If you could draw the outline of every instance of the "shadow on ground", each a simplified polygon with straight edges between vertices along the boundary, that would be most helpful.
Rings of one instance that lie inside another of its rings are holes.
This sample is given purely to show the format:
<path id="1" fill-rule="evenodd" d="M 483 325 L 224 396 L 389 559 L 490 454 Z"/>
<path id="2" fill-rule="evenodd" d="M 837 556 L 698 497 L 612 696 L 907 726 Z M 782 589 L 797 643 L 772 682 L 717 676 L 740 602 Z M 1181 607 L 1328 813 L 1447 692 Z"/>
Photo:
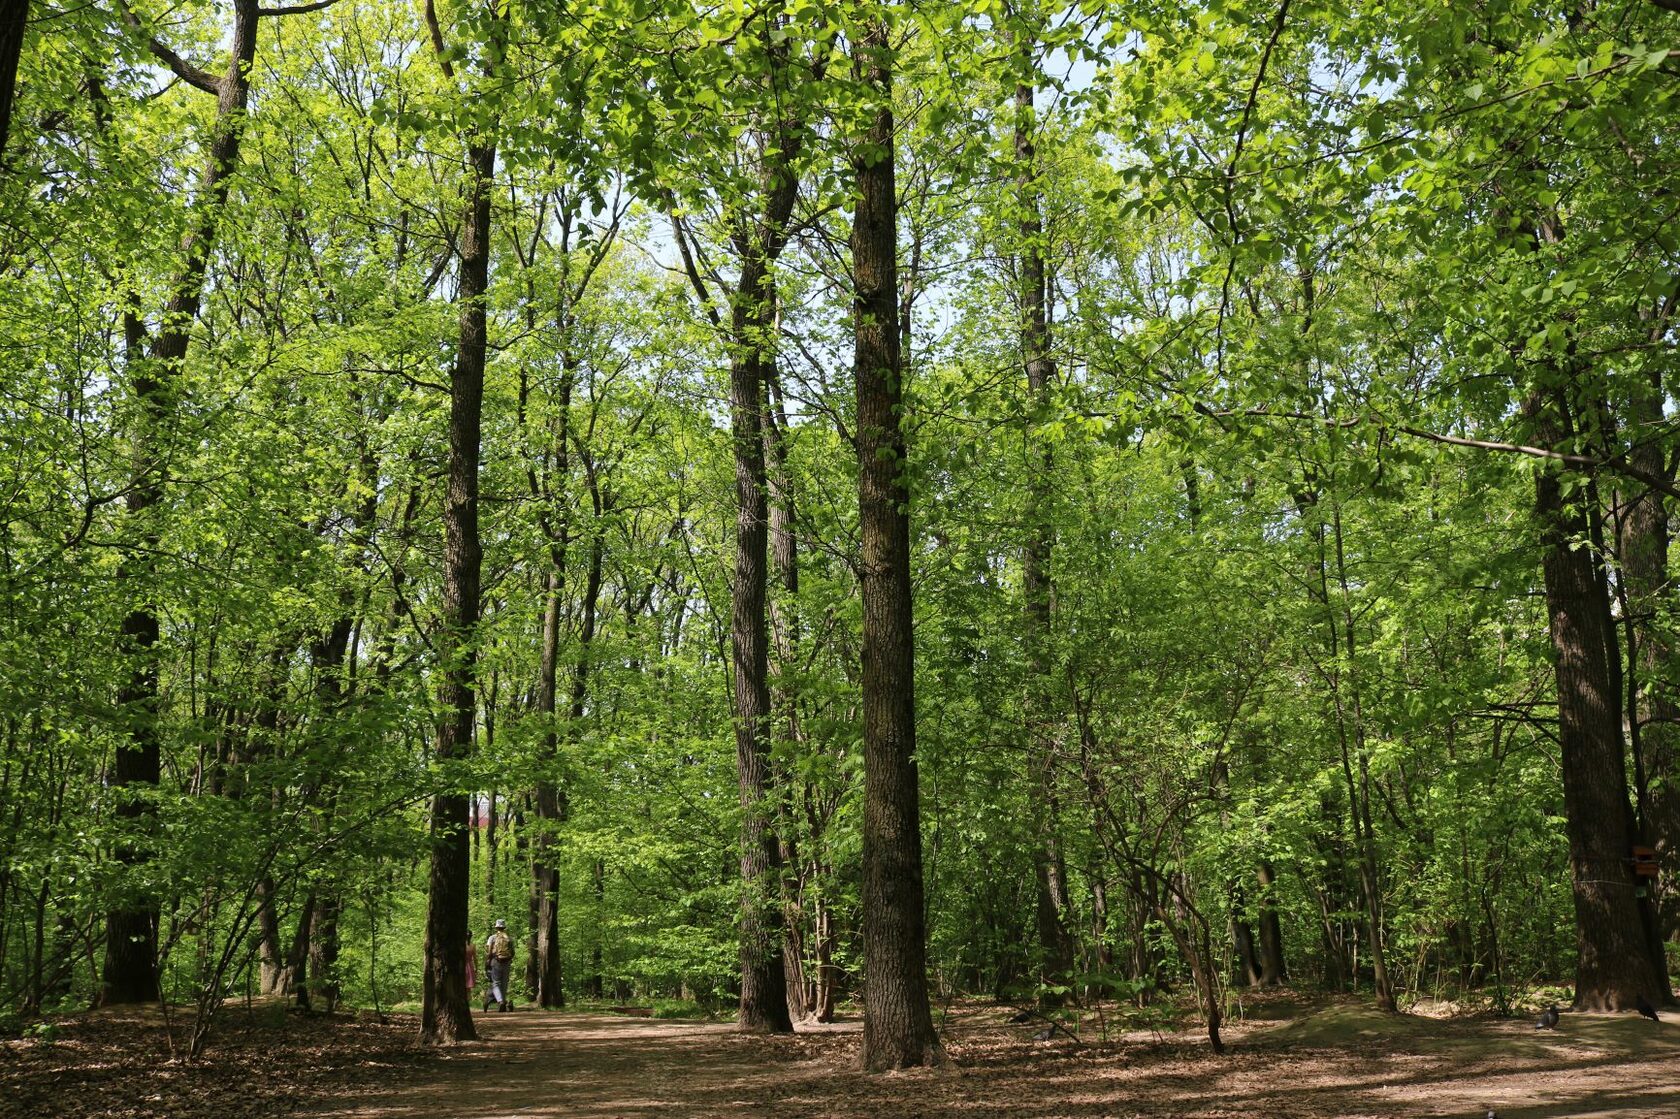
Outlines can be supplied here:
<path id="1" fill-rule="evenodd" d="M 1531 1023 L 1480 1019 L 1441 1020 L 1382 1015 L 1350 1003 L 1328 1005 L 1290 1023 L 1259 1023 L 1230 1030 L 1231 1052 L 1215 1058 L 1194 1035 L 1131 1035 L 1106 1045 L 1031 1041 L 1032 1028 L 1006 1024 L 1009 1008 L 974 1006 L 957 1010 L 946 1023 L 954 1067 L 869 1077 L 858 1071 L 859 1034 L 855 1023 L 779 1038 L 742 1036 L 729 1025 L 530 1012 L 480 1019 L 484 1042 L 454 1047 L 395 1083 L 381 1069 L 318 1115 L 323 1119 L 600 1119 L 647 1116 L 937 1116 L 1105 1119 L 1176 1115 L 1191 1119 L 1464 1116 L 1481 1119 L 1491 1107 L 1504 1119 L 1636 1119 L 1680 1115 L 1680 1025 L 1632 1018 L 1567 1015 L 1556 1033 L 1536 1034 Z"/>

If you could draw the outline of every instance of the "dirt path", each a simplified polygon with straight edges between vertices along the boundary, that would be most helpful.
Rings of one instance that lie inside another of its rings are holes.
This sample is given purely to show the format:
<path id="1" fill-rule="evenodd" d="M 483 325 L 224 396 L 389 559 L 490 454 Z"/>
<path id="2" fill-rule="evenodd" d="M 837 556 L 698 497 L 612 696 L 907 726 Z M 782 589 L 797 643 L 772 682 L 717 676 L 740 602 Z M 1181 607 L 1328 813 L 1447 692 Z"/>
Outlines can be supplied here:
<path id="1" fill-rule="evenodd" d="M 869 1077 L 857 1072 L 858 1027 L 847 1024 L 789 1038 L 746 1038 L 724 1025 L 528 1011 L 480 1018 L 484 1043 L 457 1047 L 394 1083 L 378 1070 L 318 1115 L 321 1119 L 600 1119 L 647 1116 L 872 1116 L 905 1119 L 922 1116 L 1077 1117 L 1183 1116 L 1201 1118 L 1483 1116 L 1493 1107 L 1502 1119 L 1651 1119 L 1680 1117 L 1680 1023 L 1653 1026 L 1638 1019 L 1567 1016 L 1557 1034 L 1537 1034 L 1527 1022 L 1441 1021 L 1330 1011 L 1293 1024 L 1258 1024 L 1230 1031 L 1231 1054 L 1217 1059 L 1191 1037 L 1132 1036 L 1111 1047 L 1038 1042 L 989 1008 L 966 1011 L 948 1025 L 957 1068 Z"/>
<path id="2" fill-rule="evenodd" d="M 788 1040 L 758 1053 L 728 1025 L 589 1015 L 532 1012 L 476 1017 L 482 1041 L 443 1051 L 435 1067 L 417 1072 L 400 1085 L 370 1081 L 364 1093 L 321 1115 L 377 1119 L 525 1119 L 742 1114 L 779 1084 Z"/>

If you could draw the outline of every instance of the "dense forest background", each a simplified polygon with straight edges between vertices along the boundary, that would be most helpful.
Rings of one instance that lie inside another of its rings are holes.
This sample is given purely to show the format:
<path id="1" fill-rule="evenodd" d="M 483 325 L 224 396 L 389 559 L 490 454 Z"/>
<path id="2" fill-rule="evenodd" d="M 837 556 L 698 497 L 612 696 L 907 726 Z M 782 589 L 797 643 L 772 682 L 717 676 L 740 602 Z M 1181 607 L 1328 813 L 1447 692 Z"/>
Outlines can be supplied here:
<path id="1" fill-rule="evenodd" d="M 1538 983 L 1567 982 L 1585 1010 L 1665 1001 L 1680 960 L 1680 682 L 1668 512 L 1676 487 L 1680 8 L 1671 0 L 1356 3 L 1349 0 L 916 4 L 861 0 L 310 3 L 5 0 L 0 47 L 0 1011 L 12 1026 L 51 1008 L 168 997 L 207 1027 L 217 1005 L 255 990 L 322 1008 L 422 1003 L 431 1037 L 468 1034 L 461 949 L 500 916 L 518 933 L 520 997 L 738 1005 L 745 1025 L 772 1030 L 858 997 L 902 1045 L 876 1064 L 924 1060 L 928 995 L 1131 1001 L 1191 990 L 1211 1024 L 1249 984 L 1367 990 L 1387 1008 L 1436 992 L 1510 1005 Z"/>

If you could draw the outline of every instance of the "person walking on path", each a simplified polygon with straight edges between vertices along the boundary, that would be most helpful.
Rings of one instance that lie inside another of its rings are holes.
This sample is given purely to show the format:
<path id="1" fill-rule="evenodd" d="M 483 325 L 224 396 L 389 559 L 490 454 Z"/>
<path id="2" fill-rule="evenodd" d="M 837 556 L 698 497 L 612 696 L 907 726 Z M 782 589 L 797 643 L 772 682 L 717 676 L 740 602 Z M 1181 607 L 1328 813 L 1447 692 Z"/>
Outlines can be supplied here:
<path id="1" fill-rule="evenodd" d="M 486 942 L 486 956 L 489 979 L 488 997 L 484 1008 L 487 1013 L 493 1003 L 504 1013 L 512 1009 L 508 996 L 508 982 L 514 951 L 513 940 L 507 933 L 505 919 L 496 919 L 492 932 Z"/>
<path id="2" fill-rule="evenodd" d="M 477 954 L 476 943 L 469 938 L 466 944 L 466 985 L 470 996 L 477 984 Z"/>

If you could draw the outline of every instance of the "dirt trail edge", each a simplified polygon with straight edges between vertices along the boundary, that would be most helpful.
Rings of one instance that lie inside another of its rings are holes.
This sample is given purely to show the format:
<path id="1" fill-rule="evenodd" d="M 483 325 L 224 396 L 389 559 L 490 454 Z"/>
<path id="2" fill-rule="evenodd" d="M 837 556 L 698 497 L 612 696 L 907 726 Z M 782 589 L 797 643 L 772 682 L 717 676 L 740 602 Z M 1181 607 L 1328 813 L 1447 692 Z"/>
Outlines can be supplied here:
<path id="1" fill-rule="evenodd" d="M 830 1046 L 801 1046 L 805 1038 L 764 1039 L 740 1035 L 732 1025 L 531 1011 L 475 1016 L 483 1042 L 444 1049 L 435 1065 L 418 1071 L 399 1085 L 374 1077 L 361 1092 L 342 1098 L 338 1107 L 315 1113 L 325 1119 L 539 1119 L 563 1116 L 578 1119 L 651 1115 L 747 1115 L 774 1099 L 784 1103 L 797 1081 L 833 1075 L 826 1061 L 812 1059 L 802 1076 L 799 1065 Z M 840 1026 L 823 1031 L 829 1036 L 850 1031 Z"/>
<path id="2" fill-rule="evenodd" d="M 443 1050 L 432 1063 L 397 1075 L 382 1069 L 314 1115 L 321 1119 L 627 1119 L 635 1117 L 776 1116 L 905 1119 L 953 1115 L 1015 1119 L 1173 1117 L 1184 1119 L 1387 1119 L 1458 1116 L 1482 1119 L 1492 1107 L 1502 1119 L 1628 1119 L 1680 1116 L 1680 1023 L 1568 1015 L 1558 1032 L 1538 1035 L 1529 1021 L 1446 1021 L 1327 1013 L 1294 1023 L 1259 1023 L 1232 1029 L 1232 1053 L 1217 1059 L 1189 1035 L 1129 1035 L 1116 1046 L 1037 1041 L 998 1012 L 954 1014 L 947 1036 L 959 1067 L 873 1076 L 860 1073 L 855 1023 L 784 1037 L 743 1036 L 730 1025 L 527 1011 L 479 1018 L 485 1042 Z"/>

